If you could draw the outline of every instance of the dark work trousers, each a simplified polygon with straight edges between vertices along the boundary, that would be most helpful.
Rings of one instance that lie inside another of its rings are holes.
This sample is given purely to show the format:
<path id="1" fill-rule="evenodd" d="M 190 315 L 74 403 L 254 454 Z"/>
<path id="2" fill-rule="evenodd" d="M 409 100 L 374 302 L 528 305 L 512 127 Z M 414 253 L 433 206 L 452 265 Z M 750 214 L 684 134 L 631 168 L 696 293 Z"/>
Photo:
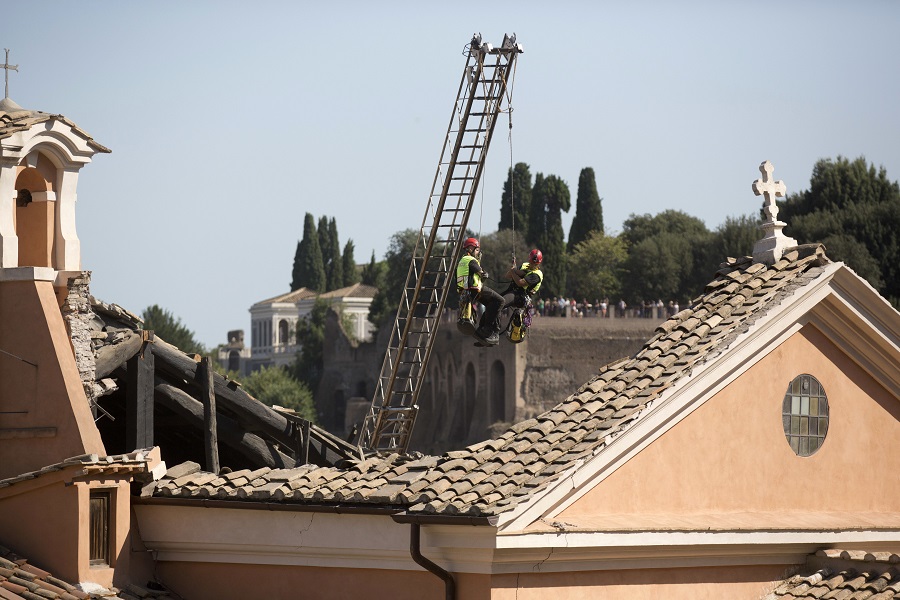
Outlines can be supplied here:
<path id="1" fill-rule="evenodd" d="M 521 290 L 512 290 L 508 288 L 504 293 L 502 297 L 504 301 L 503 308 L 509 307 L 520 308 L 525 308 L 527 303 L 526 298 L 526 294 Z"/>
<path id="2" fill-rule="evenodd" d="M 483 286 L 477 298 L 480 303 L 484 305 L 485 309 L 479 322 L 479 329 L 488 334 L 500 332 L 500 311 L 504 303 L 504 298 L 494 290 L 486 286 Z"/>

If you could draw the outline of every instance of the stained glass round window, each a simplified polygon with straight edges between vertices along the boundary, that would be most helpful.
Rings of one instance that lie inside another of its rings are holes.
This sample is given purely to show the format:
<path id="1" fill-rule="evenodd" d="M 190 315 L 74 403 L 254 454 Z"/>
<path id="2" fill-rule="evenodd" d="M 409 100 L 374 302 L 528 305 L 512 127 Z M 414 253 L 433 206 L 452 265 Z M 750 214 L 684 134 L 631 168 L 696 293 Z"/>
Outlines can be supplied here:
<path id="1" fill-rule="evenodd" d="M 805 457 L 813 454 L 822 446 L 827 433 L 829 421 L 829 410 L 827 398 L 823 387 L 813 375 L 802 374 L 793 379 L 789 385 L 783 401 L 783 427 L 786 438 L 793 451 L 799 456 Z"/>

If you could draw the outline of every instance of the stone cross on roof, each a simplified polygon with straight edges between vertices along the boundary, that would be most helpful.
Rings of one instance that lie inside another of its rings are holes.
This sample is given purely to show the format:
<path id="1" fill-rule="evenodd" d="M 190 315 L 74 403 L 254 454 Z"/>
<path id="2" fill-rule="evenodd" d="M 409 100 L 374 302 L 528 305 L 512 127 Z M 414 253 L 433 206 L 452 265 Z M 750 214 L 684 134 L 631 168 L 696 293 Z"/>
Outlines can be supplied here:
<path id="1" fill-rule="evenodd" d="M 763 207 L 767 218 L 770 220 L 776 220 L 779 211 L 775 199 L 777 197 L 784 197 L 786 192 L 786 186 L 781 180 L 772 182 L 772 174 L 774 167 L 771 162 L 767 160 L 762 163 L 759 168 L 762 175 L 761 179 L 755 180 L 751 186 L 756 196 L 764 195 L 764 203 Z"/>
<path id="2" fill-rule="evenodd" d="M 776 202 L 776 197 L 785 197 L 786 187 L 782 181 L 772 181 L 772 174 L 774 168 L 771 162 L 767 160 L 758 166 L 763 177 L 753 182 L 752 189 L 756 196 L 764 195 L 764 210 L 766 219 L 759 228 L 764 232 L 764 237 L 755 244 L 753 250 L 753 260 L 771 265 L 780 259 L 786 249 L 797 245 L 796 240 L 783 235 L 782 230 L 787 224 L 777 220 L 778 208 Z"/>
<path id="3" fill-rule="evenodd" d="M 5 98 L 9 98 L 8 87 L 8 76 L 10 70 L 18 71 L 18 65 L 10 65 L 8 57 L 10 50 L 4 48 L 6 57 L 4 65 L 0 65 L 5 71 Z"/>

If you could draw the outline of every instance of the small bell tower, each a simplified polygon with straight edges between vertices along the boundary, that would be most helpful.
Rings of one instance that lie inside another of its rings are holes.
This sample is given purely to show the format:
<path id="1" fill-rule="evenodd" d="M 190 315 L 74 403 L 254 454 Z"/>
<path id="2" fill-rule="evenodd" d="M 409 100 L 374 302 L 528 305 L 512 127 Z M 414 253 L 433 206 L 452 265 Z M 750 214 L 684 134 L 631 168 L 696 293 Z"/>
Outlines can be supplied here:
<path id="1" fill-rule="evenodd" d="M 9 71 L 18 71 L 18 65 L 10 65 L 8 49 L 4 65 L 6 95 L 0 103 L 0 280 L 53 280 L 56 287 L 65 287 L 68 277 L 81 270 L 80 244 L 75 223 L 75 209 L 79 171 L 97 153 L 109 153 L 108 149 L 96 143 L 92 138 L 63 116 L 22 108 L 8 96 Z"/>
<path id="2" fill-rule="evenodd" d="M 72 344 L 60 307 L 70 280 L 82 275 L 80 246 L 75 223 L 76 192 L 79 172 L 98 153 L 110 152 L 64 116 L 21 108 L 8 94 L 9 71 L 18 71 L 18 65 L 10 65 L 8 49 L 5 62 L 5 96 L 0 102 L 0 457 L 0 479 L 26 472 L 81 454 L 106 454 L 77 368 Z"/>

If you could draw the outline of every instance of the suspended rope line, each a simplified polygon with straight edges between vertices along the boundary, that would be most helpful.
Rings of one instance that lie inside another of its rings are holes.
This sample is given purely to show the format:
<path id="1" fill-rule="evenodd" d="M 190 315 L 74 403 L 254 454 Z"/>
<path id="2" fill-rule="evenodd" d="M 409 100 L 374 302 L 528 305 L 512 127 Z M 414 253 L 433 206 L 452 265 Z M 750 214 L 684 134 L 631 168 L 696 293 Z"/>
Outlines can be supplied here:
<path id="1" fill-rule="evenodd" d="M 513 267 L 517 266 L 516 251 L 515 207 L 515 167 L 513 159 L 513 151 L 512 130 L 513 128 L 512 117 L 514 109 L 512 105 L 512 95 L 514 88 L 518 60 L 513 63 L 513 73 L 511 81 L 508 86 L 506 80 L 504 83 L 508 107 L 507 111 L 508 117 L 508 140 L 510 160 L 510 169 L 509 173 L 510 183 L 510 206 L 512 235 L 511 250 L 511 255 Z"/>
<path id="2" fill-rule="evenodd" d="M 513 109 L 511 104 L 508 111 L 509 130 L 508 133 L 508 138 L 510 161 L 510 169 L 509 173 L 510 181 L 510 206 L 512 230 L 512 244 L 511 255 L 513 267 L 517 266 L 516 253 L 516 241 L 515 218 L 515 182 L 513 156 L 512 129 L 512 117 Z"/>

